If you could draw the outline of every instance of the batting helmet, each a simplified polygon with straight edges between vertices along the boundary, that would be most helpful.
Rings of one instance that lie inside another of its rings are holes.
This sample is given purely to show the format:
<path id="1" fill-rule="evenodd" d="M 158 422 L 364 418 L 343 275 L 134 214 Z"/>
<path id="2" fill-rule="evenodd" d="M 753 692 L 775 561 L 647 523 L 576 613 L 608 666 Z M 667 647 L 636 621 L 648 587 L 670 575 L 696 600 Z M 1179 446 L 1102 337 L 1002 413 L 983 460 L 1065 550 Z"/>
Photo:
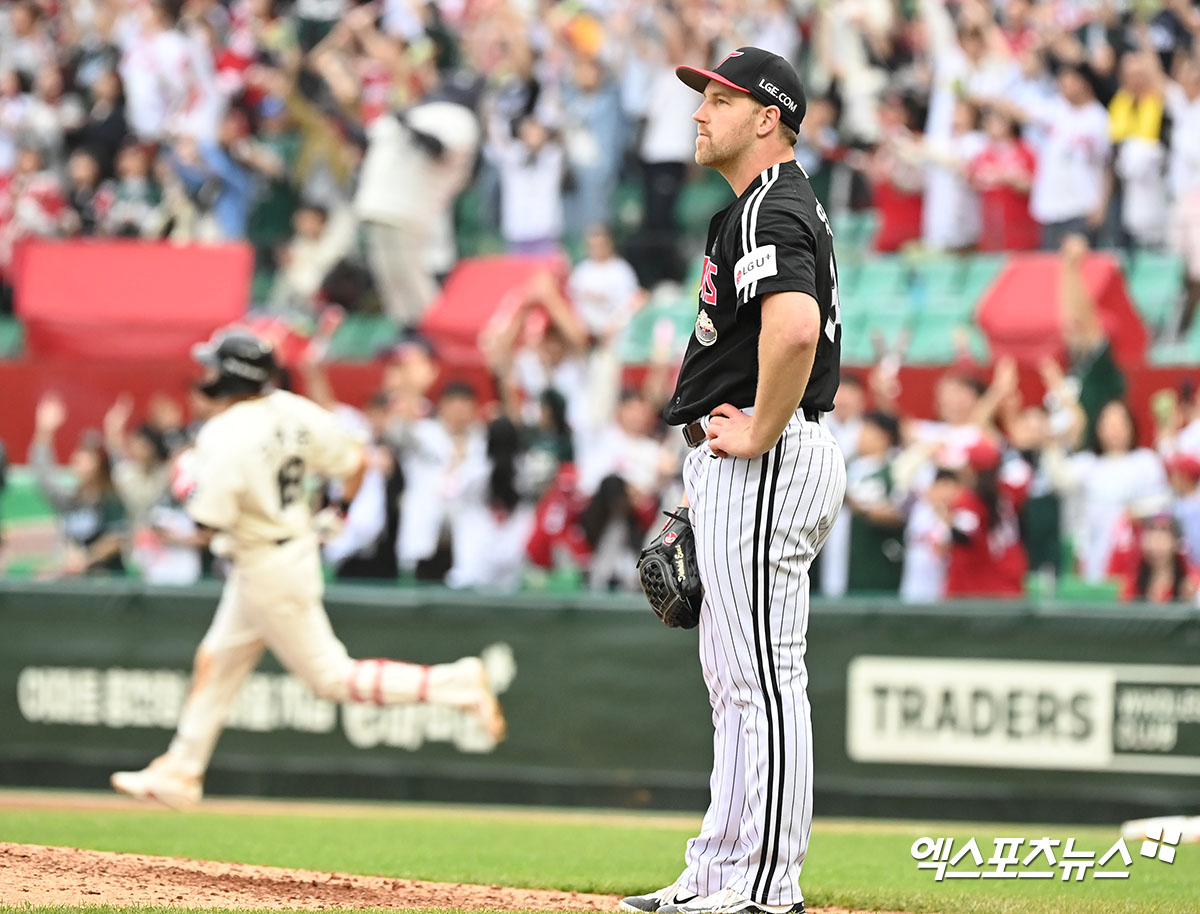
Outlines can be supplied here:
<path id="1" fill-rule="evenodd" d="M 208 342 L 193 347 L 192 353 L 195 360 L 209 369 L 209 375 L 198 388 L 209 397 L 251 396 L 262 392 L 275 376 L 278 370 L 272 344 L 243 330 L 232 330 L 220 334 Z"/>

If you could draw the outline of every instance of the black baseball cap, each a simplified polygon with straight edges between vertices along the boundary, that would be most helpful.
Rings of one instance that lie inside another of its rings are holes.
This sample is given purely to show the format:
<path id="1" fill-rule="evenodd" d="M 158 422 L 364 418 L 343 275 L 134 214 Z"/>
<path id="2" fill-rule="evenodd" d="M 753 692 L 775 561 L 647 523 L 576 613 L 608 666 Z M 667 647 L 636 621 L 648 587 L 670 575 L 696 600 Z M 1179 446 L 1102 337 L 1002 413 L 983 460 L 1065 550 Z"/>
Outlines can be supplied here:
<path id="1" fill-rule="evenodd" d="M 806 111 L 805 94 L 799 77 L 793 66 L 783 57 L 757 47 L 741 47 L 727 55 L 713 71 L 687 66 L 677 66 L 676 75 L 682 82 L 697 92 L 703 93 L 709 81 L 714 80 L 731 88 L 747 93 L 765 105 L 777 107 L 781 113 L 781 121 L 794 131 L 798 131 Z"/>

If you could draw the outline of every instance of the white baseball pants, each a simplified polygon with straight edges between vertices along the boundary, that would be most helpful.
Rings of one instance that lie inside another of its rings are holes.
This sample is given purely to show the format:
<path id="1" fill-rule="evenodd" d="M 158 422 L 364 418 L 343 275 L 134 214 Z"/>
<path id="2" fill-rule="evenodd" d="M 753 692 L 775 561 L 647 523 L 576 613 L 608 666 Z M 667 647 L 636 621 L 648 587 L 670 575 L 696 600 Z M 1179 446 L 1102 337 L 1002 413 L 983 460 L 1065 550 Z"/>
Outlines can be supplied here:
<path id="1" fill-rule="evenodd" d="M 434 666 L 427 666 L 384 659 L 354 660 L 334 633 L 322 603 L 323 583 L 316 537 L 302 537 L 280 546 L 267 546 L 239 554 L 211 625 L 196 653 L 193 682 L 167 755 L 181 774 L 202 776 L 239 690 L 268 647 L 287 670 L 302 679 L 319 697 L 336 702 L 362 702 L 386 705 L 424 701 L 456 707 L 466 706 L 478 699 L 479 687 L 474 660 Z"/>
<path id="2" fill-rule="evenodd" d="M 711 799 L 699 835 L 688 843 L 682 886 L 703 896 L 727 888 L 764 905 L 792 905 L 803 900 L 798 880 L 808 844 L 812 817 L 812 742 L 804 656 L 809 605 L 809 567 L 839 513 L 846 485 L 844 458 L 832 434 L 820 422 L 807 422 L 799 410 L 775 447 L 757 459 L 715 458 L 706 443 L 694 448 L 685 460 L 684 479 L 705 592 L 699 628 L 701 665 L 709 693 L 715 731 Z"/>

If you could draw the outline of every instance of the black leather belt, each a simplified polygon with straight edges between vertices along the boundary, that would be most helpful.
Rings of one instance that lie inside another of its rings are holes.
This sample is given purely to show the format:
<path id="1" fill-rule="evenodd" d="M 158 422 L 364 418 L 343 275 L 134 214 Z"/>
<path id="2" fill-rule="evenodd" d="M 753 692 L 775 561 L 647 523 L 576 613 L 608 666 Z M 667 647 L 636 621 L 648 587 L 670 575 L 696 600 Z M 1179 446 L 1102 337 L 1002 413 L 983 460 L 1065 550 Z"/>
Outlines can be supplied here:
<path id="1" fill-rule="evenodd" d="M 682 434 L 689 448 L 697 447 L 706 440 L 706 430 L 701 421 L 697 420 L 683 427 Z M 803 407 L 803 414 L 806 421 L 811 422 L 817 422 L 822 414 L 822 411 L 814 407 Z"/>

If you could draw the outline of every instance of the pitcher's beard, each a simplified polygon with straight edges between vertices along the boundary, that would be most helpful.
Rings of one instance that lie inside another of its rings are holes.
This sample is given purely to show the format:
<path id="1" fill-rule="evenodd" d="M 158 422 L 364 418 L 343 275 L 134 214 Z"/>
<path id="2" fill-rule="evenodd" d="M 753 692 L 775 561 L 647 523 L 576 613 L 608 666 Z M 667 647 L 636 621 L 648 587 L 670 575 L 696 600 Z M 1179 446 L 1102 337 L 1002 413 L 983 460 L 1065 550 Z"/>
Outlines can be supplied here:
<path id="1" fill-rule="evenodd" d="M 695 161 L 700 165 L 715 168 L 719 168 L 738 159 L 750 143 L 751 126 L 748 121 L 744 128 L 730 134 L 724 142 L 718 143 L 710 136 L 698 136 L 696 144 Z"/>

